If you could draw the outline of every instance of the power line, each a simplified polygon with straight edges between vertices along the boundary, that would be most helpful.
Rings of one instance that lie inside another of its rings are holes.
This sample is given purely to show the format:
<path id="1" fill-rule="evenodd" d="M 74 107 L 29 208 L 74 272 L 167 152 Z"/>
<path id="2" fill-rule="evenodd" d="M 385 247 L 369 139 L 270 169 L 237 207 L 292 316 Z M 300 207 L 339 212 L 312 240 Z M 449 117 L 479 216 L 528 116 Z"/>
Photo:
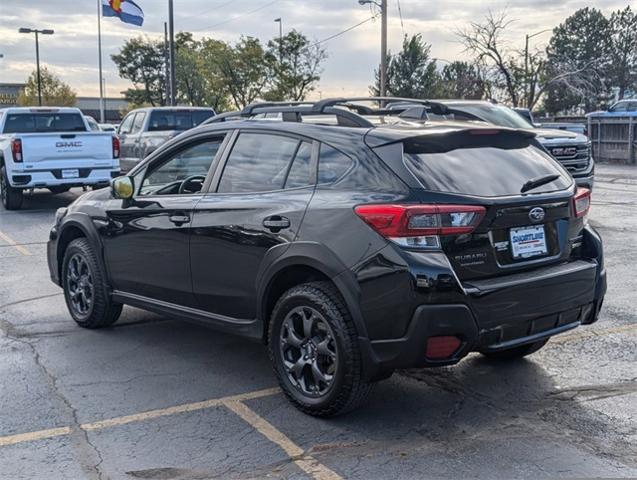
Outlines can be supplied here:
<path id="1" fill-rule="evenodd" d="M 397 4 L 400 20 L 403 37 L 405 34 L 402 11 L 401 7 L 400 0 L 397 0 Z"/>
<path id="2" fill-rule="evenodd" d="M 217 5 L 210 9 L 208 9 L 204 11 L 194 15 L 195 17 L 199 17 L 203 15 L 211 12 L 220 8 L 224 7 L 233 3 L 237 3 L 237 0 L 230 0 L 218 5 Z"/>
<path id="3" fill-rule="evenodd" d="M 267 3 L 257 8 L 243 13 L 221 22 L 199 29 L 200 30 L 205 30 L 212 29 L 219 26 L 229 23 L 236 20 L 247 16 L 262 10 L 278 2 L 280 0 L 274 0 Z"/>
<path id="4" fill-rule="evenodd" d="M 349 27 L 346 29 L 328 37 L 314 43 L 312 46 L 315 46 L 324 43 L 340 36 L 373 20 L 379 16 L 376 14 L 354 25 Z"/>

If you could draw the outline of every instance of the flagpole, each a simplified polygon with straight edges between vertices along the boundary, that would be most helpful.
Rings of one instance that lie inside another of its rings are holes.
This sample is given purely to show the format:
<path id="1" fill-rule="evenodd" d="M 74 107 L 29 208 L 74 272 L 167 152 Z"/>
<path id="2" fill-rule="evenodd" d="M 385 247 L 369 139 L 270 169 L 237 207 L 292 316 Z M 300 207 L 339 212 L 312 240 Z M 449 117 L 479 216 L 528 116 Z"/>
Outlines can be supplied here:
<path id="1" fill-rule="evenodd" d="M 100 104 L 100 123 L 105 123 L 104 100 L 103 72 L 102 57 L 102 48 L 101 25 L 102 10 L 101 0 L 97 0 L 98 18 L 98 39 L 99 75 L 100 97 L 99 106 Z"/>

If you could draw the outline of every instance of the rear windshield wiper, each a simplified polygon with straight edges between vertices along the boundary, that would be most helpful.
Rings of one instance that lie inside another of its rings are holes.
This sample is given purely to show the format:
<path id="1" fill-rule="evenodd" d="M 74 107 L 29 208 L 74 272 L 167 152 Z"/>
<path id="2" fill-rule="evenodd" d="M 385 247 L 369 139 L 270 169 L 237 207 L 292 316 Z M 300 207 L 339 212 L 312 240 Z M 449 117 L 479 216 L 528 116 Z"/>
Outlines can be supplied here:
<path id="1" fill-rule="evenodd" d="M 524 193 L 531 190 L 552 182 L 558 179 L 561 176 L 558 174 L 552 174 L 544 176 L 535 178 L 528 181 L 523 185 L 520 192 Z"/>

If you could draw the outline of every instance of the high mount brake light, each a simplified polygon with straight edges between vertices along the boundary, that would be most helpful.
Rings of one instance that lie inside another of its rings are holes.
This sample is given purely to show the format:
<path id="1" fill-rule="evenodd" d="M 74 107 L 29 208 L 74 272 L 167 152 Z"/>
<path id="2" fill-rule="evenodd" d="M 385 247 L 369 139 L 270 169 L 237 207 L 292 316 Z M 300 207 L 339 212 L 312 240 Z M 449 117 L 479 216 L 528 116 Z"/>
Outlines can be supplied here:
<path id="1" fill-rule="evenodd" d="M 23 162 L 23 158 L 22 143 L 21 139 L 13 139 L 11 142 L 11 147 L 12 155 L 14 162 Z"/>
<path id="2" fill-rule="evenodd" d="M 486 212 L 484 207 L 468 205 L 408 205 L 386 204 L 368 204 L 355 207 L 355 213 L 379 234 L 403 246 L 418 248 L 439 248 L 440 244 L 438 236 L 467 234 L 473 232 L 483 218 Z"/>
<path id="3" fill-rule="evenodd" d="M 584 217 L 588 212 L 590 208 L 591 202 L 591 192 L 588 188 L 579 187 L 576 192 L 575 196 L 573 198 L 573 208 L 576 218 Z"/>

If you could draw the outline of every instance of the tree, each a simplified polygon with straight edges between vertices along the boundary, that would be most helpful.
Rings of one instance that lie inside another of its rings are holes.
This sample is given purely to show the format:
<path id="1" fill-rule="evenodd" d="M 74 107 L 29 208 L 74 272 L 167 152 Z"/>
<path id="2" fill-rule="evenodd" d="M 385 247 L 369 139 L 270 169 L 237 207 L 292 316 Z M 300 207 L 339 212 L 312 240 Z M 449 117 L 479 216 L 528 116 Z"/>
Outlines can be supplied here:
<path id="1" fill-rule="evenodd" d="M 320 78 L 323 63 L 327 57 L 327 53 L 324 47 L 317 43 L 312 43 L 307 37 L 296 30 L 293 30 L 280 39 L 277 38 L 268 42 L 265 60 L 268 65 L 271 77 L 271 89 L 266 95 L 267 100 L 287 100 L 300 101 L 305 99 L 308 93 L 314 90 Z"/>
<path id="2" fill-rule="evenodd" d="M 61 79 L 52 73 L 45 67 L 41 67 L 41 81 L 42 105 L 51 106 L 74 106 L 76 102 L 76 94 L 69 85 L 60 80 Z M 18 104 L 22 106 L 35 106 L 39 104 L 37 75 L 37 71 L 33 71 L 29 77 L 24 90 L 18 99 Z"/>
<path id="3" fill-rule="evenodd" d="M 467 62 L 459 61 L 455 61 L 444 66 L 441 75 L 441 89 L 440 96 L 448 98 L 469 99 L 484 99 L 487 88 L 485 79 L 482 77 L 481 72 L 478 66 Z"/>
<path id="4" fill-rule="evenodd" d="M 423 41 L 421 35 L 417 34 L 409 38 L 405 36 L 403 43 L 402 50 L 397 54 L 389 56 L 387 78 L 387 91 L 389 95 L 400 97 L 419 98 L 438 98 L 440 89 L 440 77 L 438 73 L 435 60 L 430 58 L 430 45 Z M 378 95 L 380 91 L 379 71 L 376 71 L 376 82 L 371 91 L 374 95 Z"/>
<path id="5" fill-rule="evenodd" d="M 164 47 L 163 43 L 145 38 L 140 36 L 126 41 L 119 54 L 110 56 L 118 68 L 120 77 L 130 80 L 135 87 L 127 90 L 126 95 L 127 100 L 136 105 L 147 104 L 154 106 L 163 105 L 167 103 Z"/>
<path id="6" fill-rule="evenodd" d="M 242 37 L 233 47 L 229 46 L 227 50 L 218 60 L 218 64 L 222 77 L 235 106 L 240 109 L 261 97 L 269 80 L 265 63 L 265 52 L 259 40 L 252 37 Z"/>
<path id="7" fill-rule="evenodd" d="M 481 63 L 490 67 L 493 82 L 505 90 L 507 100 L 516 108 L 520 103 L 520 91 L 524 77 L 520 78 L 519 59 L 519 54 L 507 47 L 507 43 L 503 39 L 503 35 L 506 29 L 511 23 L 505 12 L 498 15 L 489 12 L 483 23 L 472 22 L 469 28 L 457 31 L 458 36 L 466 51 L 475 55 L 477 63 Z"/>
<path id="8" fill-rule="evenodd" d="M 576 11 L 554 30 L 547 51 L 548 57 L 547 76 L 552 78 L 547 89 L 548 93 L 545 106 L 549 113 L 574 109 L 582 105 L 587 112 L 602 107 L 608 98 L 609 63 L 611 51 L 611 33 L 610 23 L 599 10 L 587 7 Z"/>
<path id="9" fill-rule="evenodd" d="M 611 49 L 611 84 L 618 88 L 618 93 L 619 99 L 622 99 L 628 89 L 637 90 L 637 14 L 631 10 L 631 6 L 627 6 L 624 10 L 619 10 L 612 13 L 610 20 L 610 28 L 612 32 Z"/>

